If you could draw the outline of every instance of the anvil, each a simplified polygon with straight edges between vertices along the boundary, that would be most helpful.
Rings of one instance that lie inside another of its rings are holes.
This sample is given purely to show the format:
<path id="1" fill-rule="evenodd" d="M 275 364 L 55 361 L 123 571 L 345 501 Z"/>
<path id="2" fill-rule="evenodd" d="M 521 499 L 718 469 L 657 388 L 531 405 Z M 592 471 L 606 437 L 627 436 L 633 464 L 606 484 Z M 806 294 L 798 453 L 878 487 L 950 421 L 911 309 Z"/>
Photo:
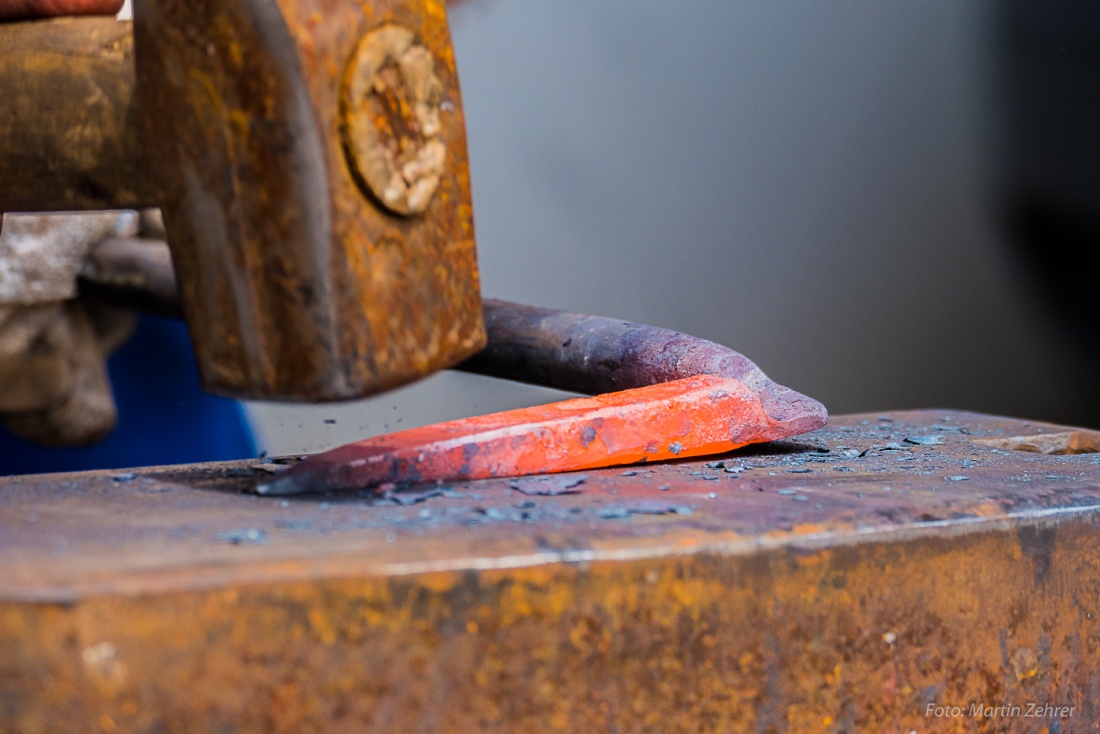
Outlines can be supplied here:
<path id="1" fill-rule="evenodd" d="M 1100 718 L 1094 685 L 1100 674 L 1100 434 L 1062 426 L 939 410 L 835 417 L 828 427 L 791 440 L 747 447 L 717 457 L 525 479 L 489 479 L 396 488 L 390 492 L 264 499 L 245 490 L 297 463 L 297 458 L 6 479 L 0 494 L 0 729 L 7 731 L 380 731 L 890 731 L 953 732 L 981 724 L 979 719 L 931 715 L 943 707 L 1049 704 L 1056 712 L 993 722 L 1018 731 L 1075 731 Z"/>

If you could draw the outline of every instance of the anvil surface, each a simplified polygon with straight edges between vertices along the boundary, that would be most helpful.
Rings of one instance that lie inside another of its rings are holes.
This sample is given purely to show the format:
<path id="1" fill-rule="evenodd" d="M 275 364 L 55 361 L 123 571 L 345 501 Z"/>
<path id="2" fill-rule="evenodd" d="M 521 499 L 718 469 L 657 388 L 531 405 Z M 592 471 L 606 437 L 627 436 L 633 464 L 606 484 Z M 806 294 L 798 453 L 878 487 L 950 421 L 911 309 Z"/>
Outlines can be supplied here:
<path id="1" fill-rule="evenodd" d="M 821 431 L 704 460 L 597 470 L 575 475 L 396 488 L 384 497 L 341 495 L 273 500 L 243 493 L 285 464 L 257 461 L 3 479 L 0 483 L 0 732 L 381 731 L 968 731 L 973 730 L 1078 731 L 1100 716 L 1100 433 L 961 412 L 936 410 L 836 417 Z M 1022 715 L 1031 701 L 1062 707 L 1041 718 Z M 938 707 L 962 706 L 963 716 L 935 715 Z"/>

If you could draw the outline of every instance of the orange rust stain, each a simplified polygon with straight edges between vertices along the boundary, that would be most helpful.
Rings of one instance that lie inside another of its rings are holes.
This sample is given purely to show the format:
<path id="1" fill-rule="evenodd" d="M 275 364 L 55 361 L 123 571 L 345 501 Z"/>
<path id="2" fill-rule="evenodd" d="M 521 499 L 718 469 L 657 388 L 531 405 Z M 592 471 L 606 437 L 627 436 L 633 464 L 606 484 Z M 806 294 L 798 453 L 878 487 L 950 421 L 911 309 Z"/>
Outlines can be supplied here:
<path id="1" fill-rule="evenodd" d="M 819 534 L 834 530 L 833 527 L 818 523 L 802 523 L 794 526 L 790 531 L 795 535 L 812 535 Z"/>
<path id="2" fill-rule="evenodd" d="M 979 517 L 998 517 L 1003 516 L 1004 512 L 1003 508 L 995 502 L 987 502 L 975 506 L 970 509 L 971 513 Z"/>

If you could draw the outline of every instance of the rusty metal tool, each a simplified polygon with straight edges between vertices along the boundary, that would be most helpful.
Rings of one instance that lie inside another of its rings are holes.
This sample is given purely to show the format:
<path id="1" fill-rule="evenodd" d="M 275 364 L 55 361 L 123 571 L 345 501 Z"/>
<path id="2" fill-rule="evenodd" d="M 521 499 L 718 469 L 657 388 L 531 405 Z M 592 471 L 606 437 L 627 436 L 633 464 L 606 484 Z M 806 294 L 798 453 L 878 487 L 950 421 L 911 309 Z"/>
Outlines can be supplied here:
<path id="1" fill-rule="evenodd" d="M 456 369 L 587 394 L 592 397 L 453 421 L 376 437 L 325 452 L 258 486 L 260 494 L 284 495 L 347 489 L 366 489 L 386 484 L 540 474 L 722 453 L 749 443 L 781 439 L 822 427 L 828 419 L 822 404 L 773 382 L 746 357 L 721 345 L 669 330 L 607 318 L 568 313 L 487 299 L 483 305 L 489 345 Z M 81 276 L 83 293 L 119 305 L 140 306 L 168 316 L 178 314 L 171 263 L 164 246 L 142 240 L 110 240 L 95 248 Z"/>
<path id="2" fill-rule="evenodd" d="M 357 398 L 396 387 L 463 360 L 484 346 L 462 104 L 443 0 L 135 0 L 133 25 L 109 19 L 75 18 L 0 24 L 0 213 L 161 207 L 203 385 L 210 392 L 245 398 L 314 401 Z"/>

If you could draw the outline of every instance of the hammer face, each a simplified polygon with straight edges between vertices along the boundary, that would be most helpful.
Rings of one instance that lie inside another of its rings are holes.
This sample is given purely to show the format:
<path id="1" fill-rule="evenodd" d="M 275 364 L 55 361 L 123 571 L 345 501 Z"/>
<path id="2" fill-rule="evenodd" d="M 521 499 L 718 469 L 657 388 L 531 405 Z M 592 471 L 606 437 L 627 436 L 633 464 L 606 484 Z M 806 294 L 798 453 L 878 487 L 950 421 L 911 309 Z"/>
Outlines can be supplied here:
<path id="1" fill-rule="evenodd" d="M 184 305 L 205 389 L 237 397 L 318 401 L 359 397 L 395 387 L 461 361 L 484 346 L 462 108 L 444 8 L 440 0 L 382 0 L 368 4 L 327 0 L 136 0 L 135 45 L 140 126 L 146 159 L 164 188 L 160 196 Z M 388 172 L 399 196 L 387 202 L 384 175 Z"/>

